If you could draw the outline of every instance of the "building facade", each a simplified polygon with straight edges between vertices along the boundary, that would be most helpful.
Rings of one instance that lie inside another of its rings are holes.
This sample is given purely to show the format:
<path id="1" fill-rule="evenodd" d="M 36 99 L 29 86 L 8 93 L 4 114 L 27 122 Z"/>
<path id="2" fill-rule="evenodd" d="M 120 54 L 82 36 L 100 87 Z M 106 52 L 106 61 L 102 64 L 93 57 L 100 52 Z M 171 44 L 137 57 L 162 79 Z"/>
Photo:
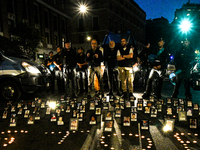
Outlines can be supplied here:
<path id="1" fill-rule="evenodd" d="M 71 19 L 71 17 L 67 15 L 68 13 L 66 7 L 67 4 L 65 0 L 1 0 L 0 3 L 0 35 L 11 39 L 13 35 L 10 35 L 9 31 L 11 27 L 16 27 L 19 23 L 24 22 L 22 23 L 27 23 L 30 27 L 39 32 L 39 33 L 43 38 L 43 39 L 38 46 L 38 54 L 47 54 L 51 50 L 55 50 L 56 46 L 61 45 L 59 46 L 63 46 L 65 41 L 68 37 L 70 33 L 69 26 L 68 26 Z"/>
<path id="2" fill-rule="evenodd" d="M 71 0 L 70 5 L 77 8 L 71 11 L 70 12 L 72 20 L 71 25 L 71 36 L 72 44 L 76 47 L 82 46 L 86 49 L 90 48 L 90 42 L 86 39 L 90 39 L 94 38 L 98 40 L 101 45 L 106 34 L 110 32 L 115 33 L 127 33 L 127 30 L 134 35 L 138 49 L 141 49 L 142 45 L 145 40 L 146 31 L 145 27 L 146 21 L 146 13 L 132 0 L 90 0 L 90 3 L 85 2 L 79 3 L 73 1 L 75 0 Z M 77 11 L 80 4 L 86 5 L 88 9 L 86 13 L 81 13 Z"/>
<path id="3" fill-rule="evenodd" d="M 127 31 L 131 32 L 134 36 L 138 49 L 141 49 L 143 44 L 145 40 L 146 31 L 145 27 L 146 19 L 146 13 L 132 0 L 92 0 L 88 1 L 70 0 L 7 0 L 0 0 L 0 35 L 5 37 L 11 39 L 13 35 L 10 35 L 9 31 L 11 27 L 17 27 L 18 24 L 22 22 L 27 24 L 33 29 L 39 32 L 43 39 L 38 46 L 38 54 L 48 54 L 50 50 L 55 50 L 56 46 L 60 46 L 63 47 L 66 40 L 71 40 L 72 46 L 77 47 L 81 46 L 86 49 L 90 47 L 90 43 L 87 39 L 87 37 L 96 38 L 101 44 L 106 34 L 110 32 L 115 33 L 127 33 Z M 83 3 L 88 7 L 87 13 L 83 14 L 78 11 L 79 5 Z"/>
<path id="4" fill-rule="evenodd" d="M 200 50 L 200 45 L 199 41 L 200 35 L 200 4 L 190 3 L 190 1 L 188 1 L 185 5 L 184 3 L 180 9 L 176 9 L 173 22 L 172 21 L 172 25 L 174 33 L 173 33 L 176 38 L 179 42 L 186 38 L 190 40 L 194 48 Z M 185 20 L 187 20 L 191 25 L 188 31 L 185 31 L 185 33 L 181 32 L 180 26 L 179 25 Z M 175 42 L 177 43 L 176 40 Z"/>

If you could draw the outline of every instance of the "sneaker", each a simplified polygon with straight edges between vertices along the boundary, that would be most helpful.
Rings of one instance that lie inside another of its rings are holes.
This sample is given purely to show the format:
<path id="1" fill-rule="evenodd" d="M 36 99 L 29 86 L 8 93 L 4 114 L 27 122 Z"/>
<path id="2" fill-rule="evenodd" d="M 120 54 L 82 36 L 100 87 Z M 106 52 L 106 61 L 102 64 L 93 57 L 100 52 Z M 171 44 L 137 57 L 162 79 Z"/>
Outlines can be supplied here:
<path id="1" fill-rule="evenodd" d="M 91 95 L 89 93 L 87 96 L 87 99 L 91 99 Z"/>
<path id="2" fill-rule="evenodd" d="M 112 95 L 113 95 L 113 92 L 112 91 L 108 93 L 107 96 Z"/>
<path id="3" fill-rule="evenodd" d="M 134 93 L 129 93 L 129 97 L 133 97 L 131 98 L 135 100 L 137 98 L 132 94 Z"/>
<path id="4" fill-rule="evenodd" d="M 185 98 L 186 99 L 192 99 L 192 98 L 191 94 L 190 96 L 186 95 Z"/>
<path id="5" fill-rule="evenodd" d="M 157 99 L 161 99 L 161 95 L 159 94 L 157 95 L 156 96 Z"/>
<path id="6" fill-rule="evenodd" d="M 148 93 L 144 93 L 142 96 L 143 99 L 148 99 L 149 98 L 149 94 Z"/>
<path id="7" fill-rule="evenodd" d="M 122 94 L 119 90 L 117 93 L 118 96 L 122 96 Z"/>
<path id="8" fill-rule="evenodd" d="M 78 98 L 77 94 L 73 94 L 72 97 L 74 98 Z"/>
<path id="9" fill-rule="evenodd" d="M 171 98 L 177 98 L 177 95 L 172 95 Z"/>
<path id="10" fill-rule="evenodd" d="M 127 92 L 123 92 L 123 94 L 122 98 L 127 98 Z"/>

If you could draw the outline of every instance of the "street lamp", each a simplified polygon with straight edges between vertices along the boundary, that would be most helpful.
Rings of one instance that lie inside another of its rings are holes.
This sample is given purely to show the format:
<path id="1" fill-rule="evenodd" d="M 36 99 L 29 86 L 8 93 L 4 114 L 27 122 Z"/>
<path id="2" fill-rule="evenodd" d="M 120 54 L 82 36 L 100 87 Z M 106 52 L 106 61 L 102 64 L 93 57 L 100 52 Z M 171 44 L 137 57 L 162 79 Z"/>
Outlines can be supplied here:
<path id="1" fill-rule="evenodd" d="M 87 8 L 86 5 L 80 5 L 79 8 L 79 12 L 82 13 L 86 13 L 87 12 Z"/>
<path id="2" fill-rule="evenodd" d="M 182 20 L 179 26 L 179 28 L 180 28 L 182 33 L 186 33 L 186 34 L 191 30 L 192 24 L 188 19 L 183 19 L 185 20 Z"/>

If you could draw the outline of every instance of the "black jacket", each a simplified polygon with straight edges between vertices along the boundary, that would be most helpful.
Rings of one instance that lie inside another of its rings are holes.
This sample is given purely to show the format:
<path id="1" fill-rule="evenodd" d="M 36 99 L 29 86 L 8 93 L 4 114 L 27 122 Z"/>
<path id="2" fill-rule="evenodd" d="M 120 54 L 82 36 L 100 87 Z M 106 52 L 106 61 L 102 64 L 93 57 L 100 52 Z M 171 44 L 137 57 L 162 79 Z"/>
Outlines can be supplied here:
<path id="1" fill-rule="evenodd" d="M 104 59 L 106 66 L 106 67 L 111 68 L 117 68 L 118 64 L 117 57 L 117 50 L 115 47 L 112 51 L 110 48 L 106 48 L 104 51 Z"/>
<path id="2" fill-rule="evenodd" d="M 89 52 L 90 56 L 88 57 L 87 57 L 86 61 L 88 62 L 88 66 L 95 67 L 96 67 L 100 66 L 102 61 L 103 61 L 102 52 L 98 49 L 95 50 L 95 51 L 91 49 L 87 51 L 86 55 L 86 57 Z M 97 58 L 93 55 L 98 54 L 98 58 Z"/>
<path id="3" fill-rule="evenodd" d="M 67 66 L 65 67 L 72 69 L 76 68 L 77 61 L 76 54 L 76 50 L 71 48 L 70 49 L 68 52 L 67 49 L 63 49 L 63 64 Z"/>

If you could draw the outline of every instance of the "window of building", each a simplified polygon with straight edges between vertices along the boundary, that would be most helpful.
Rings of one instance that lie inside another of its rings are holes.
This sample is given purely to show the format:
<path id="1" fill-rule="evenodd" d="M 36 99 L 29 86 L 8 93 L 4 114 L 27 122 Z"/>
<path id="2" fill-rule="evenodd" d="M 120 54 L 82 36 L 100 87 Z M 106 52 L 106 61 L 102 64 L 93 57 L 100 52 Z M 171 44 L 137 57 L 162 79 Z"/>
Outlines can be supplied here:
<path id="1" fill-rule="evenodd" d="M 50 35 L 47 31 L 45 34 L 45 38 L 46 44 L 50 44 Z"/>
<path id="2" fill-rule="evenodd" d="M 57 47 L 59 45 L 58 42 L 58 40 L 57 35 L 54 35 L 54 43 Z"/>
<path id="3" fill-rule="evenodd" d="M 8 13 L 14 14 L 14 0 L 7 0 L 7 9 Z"/>
<path id="4" fill-rule="evenodd" d="M 53 4 L 57 5 L 55 4 L 57 4 L 57 0 L 53 0 Z"/>
<path id="5" fill-rule="evenodd" d="M 61 0 L 62 9 L 65 9 L 65 0 Z"/>
<path id="6" fill-rule="evenodd" d="M 79 31 L 84 31 L 83 18 L 80 18 L 78 21 L 78 27 Z"/>
<path id="7" fill-rule="evenodd" d="M 99 35 L 93 35 L 92 38 L 97 40 L 97 43 L 99 41 L 98 36 Z"/>
<path id="8" fill-rule="evenodd" d="M 79 38 L 79 44 L 85 43 L 84 42 L 84 36 L 80 35 Z"/>
<path id="9" fill-rule="evenodd" d="M 65 34 L 66 34 L 66 26 L 65 19 L 62 19 L 62 33 Z"/>
<path id="10" fill-rule="evenodd" d="M 112 31 L 112 18 L 109 18 L 109 22 L 108 27 L 109 27 L 109 31 Z"/>
<path id="11" fill-rule="evenodd" d="M 123 4 L 124 4 L 124 0 L 120 0 L 120 3 Z"/>
<path id="12" fill-rule="evenodd" d="M 34 18 L 35 24 L 39 24 L 39 10 L 38 5 L 34 4 L 34 8 L 33 6 L 34 12 Z"/>
<path id="13" fill-rule="evenodd" d="M 65 39 L 63 36 L 62 41 L 62 47 L 64 47 Z"/>
<path id="14" fill-rule="evenodd" d="M 93 17 L 93 30 L 98 30 L 99 28 L 99 18 L 97 17 Z"/>
<path id="15" fill-rule="evenodd" d="M 112 12 L 113 7 L 111 2 L 109 5 L 109 8 Z"/>
<path id="16" fill-rule="evenodd" d="M 57 15 L 54 15 L 54 31 L 58 31 L 58 20 Z"/>
<path id="17" fill-rule="evenodd" d="M 0 13 L 0 32 L 4 31 L 3 30 L 2 21 L 2 15 Z"/>
<path id="18" fill-rule="evenodd" d="M 29 20 L 28 19 L 28 11 L 27 0 L 22 0 L 22 13 L 23 19 Z"/>
<path id="19" fill-rule="evenodd" d="M 49 13 L 46 9 L 44 14 L 45 24 L 45 28 L 49 28 Z"/>

